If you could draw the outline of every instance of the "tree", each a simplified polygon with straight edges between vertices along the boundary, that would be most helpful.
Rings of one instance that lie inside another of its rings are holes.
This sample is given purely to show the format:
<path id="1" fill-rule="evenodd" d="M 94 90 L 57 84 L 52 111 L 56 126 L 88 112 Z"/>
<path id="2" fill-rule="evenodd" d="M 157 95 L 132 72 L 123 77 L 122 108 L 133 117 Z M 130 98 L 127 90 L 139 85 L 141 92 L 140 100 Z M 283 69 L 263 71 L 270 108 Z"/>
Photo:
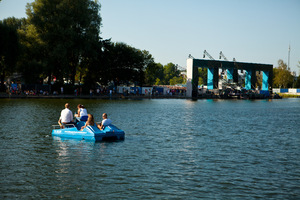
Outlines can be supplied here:
<path id="1" fill-rule="evenodd" d="M 179 77 L 175 76 L 171 79 L 170 80 L 170 85 L 183 84 L 187 81 L 185 80 L 184 80 L 182 76 L 177 76 Z"/>
<path id="2" fill-rule="evenodd" d="M 145 72 L 146 76 L 146 83 L 150 85 L 154 85 L 152 84 L 159 85 L 169 85 L 169 84 L 173 85 L 177 84 L 181 84 L 185 83 L 186 79 L 185 81 L 181 75 L 180 77 L 180 71 L 178 68 L 178 66 L 172 63 L 168 63 L 167 65 L 163 66 L 159 63 L 157 63 L 151 62 L 147 67 Z"/>
<path id="3" fill-rule="evenodd" d="M 108 61 L 110 60 L 110 56 L 108 52 L 107 51 L 111 46 L 111 42 L 109 38 L 109 40 L 105 40 L 97 41 L 99 42 L 93 44 L 94 46 L 95 47 L 90 48 L 94 50 L 91 52 L 85 52 L 89 54 L 89 55 L 84 56 L 81 62 L 77 71 L 78 82 L 84 82 L 84 85 L 89 88 L 93 88 L 96 87 L 96 84 L 102 84 L 107 85 L 110 80 L 110 78 L 106 72 L 106 68 L 108 65 Z"/>
<path id="4" fill-rule="evenodd" d="M 4 91 L 4 78 L 8 75 L 14 72 L 16 64 L 16 61 L 19 54 L 19 40 L 16 28 L 11 24 L 9 23 L 10 19 L 6 20 L 0 21 L 0 69 L 1 67 L 0 75 L 0 79 L 1 83 L 0 87 L 0 91 Z"/>
<path id="5" fill-rule="evenodd" d="M 106 45 L 106 47 L 104 50 L 104 56 L 105 58 L 100 73 L 103 74 L 102 81 L 103 83 L 114 82 L 114 86 L 121 84 L 128 84 L 129 82 L 134 83 L 141 86 L 144 82 L 145 78 L 144 74 L 147 67 L 149 65 L 153 62 L 153 58 L 149 52 L 140 50 L 130 46 L 124 43 L 111 43 L 110 45 Z"/>
<path id="6" fill-rule="evenodd" d="M 20 55 L 18 59 L 17 66 L 16 70 L 22 74 L 22 79 L 27 83 L 35 83 L 40 82 L 41 78 L 46 77 L 45 69 L 45 65 L 42 61 L 44 55 L 41 48 L 43 44 L 38 35 L 35 27 L 31 24 L 29 24 L 27 19 L 22 18 L 14 21 L 18 29 L 18 34 L 20 42 Z"/>
<path id="7" fill-rule="evenodd" d="M 178 77 L 180 75 L 180 71 L 178 69 L 177 65 L 176 65 L 172 63 L 168 63 L 168 64 L 164 66 L 164 78 L 163 82 L 165 85 L 169 85 L 170 84 L 170 80 L 174 77 Z"/>
<path id="8" fill-rule="evenodd" d="M 198 80 L 198 84 L 201 85 L 206 85 L 207 83 L 207 68 L 198 68 L 198 76 L 199 76 Z"/>
<path id="9" fill-rule="evenodd" d="M 286 63 L 282 62 L 284 61 L 280 59 L 278 62 L 278 67 L 273 69 L 274 80 L 273 78 L 274 87 L 285 88 L 291 87 L 293 83 L 293 77 L 291 73 L 289 68 L 287 67 Z"/>
<path id="10" fill-rule="evenodd" d="M 96 1 L 88 0 L 37 0 L 29 5 L 28 3 L 26 12 L 28 17 L 29 23 L 35 27 L 38 36 L 42 43 L 41 53 L 43 54 L 42 58 L 44 58 L 43 62 L 45 65 L 49 80 L 52 75 L 56 76 L 62 83 L 64 78 L 68 78 L 73 85 L 75 82 L 75 77 L 78 67 L 83 64 L 80 62 L 90 56 L 85 52 L 93 52 L 94 43 L 96 43 L 100 40 L 99 35 L 100 31 L 101 19 L 99 12 L 100 6 Z"/>
<path id="11" fill-rule="evenodd" d="M 157 79 L 159 79 L 158 83 L 159 81 L 160 83 L 160 79 L 163 79 L 163 65 L 159 63 L 158 63 L 153 62 L 149 63 L 145 71 L 145 78 L 146 84 L 151 85 L 156 85 Z"/>
<path id="12" fill-rule="evenodd" d="M 299 76 L 297 78 L 295 86 L 296 88 L 300 88 L 300 69 L 299 72 Z M 297 67 L 300 68 L 300 61 L 298 61 L 298 63 Z"/>
<path id="13" fill-rule="evenodd" d="M 300 88 L 300 76 L 298 76 L 296 81 L 295 86 L 296 88 Z"/>
<path id="14" fill-rule="evenodd" d="M 155 85 L 162 85 L 163 84 L 159 78 L 156 78 Z"/>

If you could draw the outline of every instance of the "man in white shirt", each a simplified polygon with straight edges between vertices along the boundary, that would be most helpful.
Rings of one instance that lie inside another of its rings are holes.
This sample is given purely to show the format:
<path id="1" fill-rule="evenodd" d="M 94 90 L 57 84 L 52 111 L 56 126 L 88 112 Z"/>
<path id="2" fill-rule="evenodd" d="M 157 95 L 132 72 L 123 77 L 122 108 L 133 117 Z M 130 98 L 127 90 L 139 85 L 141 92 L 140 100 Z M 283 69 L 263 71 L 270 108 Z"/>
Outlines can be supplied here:
<path id="1" fill-rule="evenodd" d="M 107 118 L 107 114 L 105 113 L 104 112 L 102 116 L 103 118 L 103 119 L 101 123 L 101 124 L 98 125 L 98 128 L 101 130 L 103 130 L 104 126 L 107 126 L 111 124 L 113 122 L 111 120 Z"/>
<path id="2" fill-rule="evenodd" d="M 73 122 L 73 116 L 72 112 L 69 108 L 69 103 L 66 103 L 65 106 L 65 110 L 64 108 L 61 112 L 61 115 L 58 121 L 58 123 L 61 127 L 62 128 L 63 128 L 65 124 L 72 124 Z"/>

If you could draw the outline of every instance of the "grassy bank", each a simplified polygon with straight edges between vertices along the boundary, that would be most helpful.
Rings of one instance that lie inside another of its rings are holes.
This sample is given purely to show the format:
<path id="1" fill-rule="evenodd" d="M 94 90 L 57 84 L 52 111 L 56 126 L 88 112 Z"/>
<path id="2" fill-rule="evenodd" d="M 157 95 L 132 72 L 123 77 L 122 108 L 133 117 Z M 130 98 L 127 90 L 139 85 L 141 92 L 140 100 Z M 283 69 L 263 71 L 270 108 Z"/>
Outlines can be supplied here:
<path id="1" fill-rule="evenodd" d="M 300 95 L 294 94 L 283 93 L 279 93 L 280 96 L 284 98 L 300 98 Z"/>

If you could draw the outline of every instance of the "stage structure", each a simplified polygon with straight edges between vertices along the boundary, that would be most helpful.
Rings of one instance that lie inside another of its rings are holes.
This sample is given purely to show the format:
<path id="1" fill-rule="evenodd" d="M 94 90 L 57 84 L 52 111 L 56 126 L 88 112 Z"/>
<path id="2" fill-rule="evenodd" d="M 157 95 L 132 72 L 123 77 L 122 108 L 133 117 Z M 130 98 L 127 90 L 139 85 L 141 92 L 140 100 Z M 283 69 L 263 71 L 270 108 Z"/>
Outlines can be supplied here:
<path id="1" fill-rule="evenodd" d="M 228 79 L 233 79 L 233 82 L 238 82 L 238 70 L 242 70 L 245 71 L 245 90 L 255 89 L 256 79 L 256 71 L 263 72 L 262 79 L 263 77 L 262 84 L 262 91 L 269 91 L 272 87 L 273 65 L 268 64 L 248 63 L 232 61 L 209 60 L 205 59 L 195 59 L 191 57 L 187 59 L 187 90 L 186 97 L 196 98 L 198 95 L 198 69 L 199 67 L 203 68 L 207 68 L 207 90 L 218 89 L 219 75 L 219 69 L 225 70 L 226 68 L 227 72 Z"/>

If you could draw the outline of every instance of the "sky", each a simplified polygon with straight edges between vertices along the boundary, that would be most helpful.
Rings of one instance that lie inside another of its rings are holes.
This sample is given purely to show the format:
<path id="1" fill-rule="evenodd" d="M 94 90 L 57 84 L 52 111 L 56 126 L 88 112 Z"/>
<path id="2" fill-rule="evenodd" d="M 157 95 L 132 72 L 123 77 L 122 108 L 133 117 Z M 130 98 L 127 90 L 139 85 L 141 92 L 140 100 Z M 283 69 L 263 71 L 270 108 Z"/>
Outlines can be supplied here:
<path id="1" fill-rule="evenodd" d="M 278 67 L 278 60 L 281 59 L 294 71 L 299 75 L 300 68 L 298 67 L 300 59 L 300 0 L 125 0 L 99 0 L 101 7 L 100 14 L 102 18 L 101 35 L 103 39 L 110 39 L 114 42 L 123 42 L 135 48 L 148 51 L 154 58 L 155 62 L 165 65 L 171 62 L 178 65 L 182 68 L 186 68 L 186 60 L 190 53 L 194 58 L 203 59 L 203 51 L 206 50 L 215 60 L 219 60 L 219 54 L 221 50 L 228 60 L 235 59 L 240 62 L 271 64 L 275 67 Z M 34 1 L 32 0 L 2 0 L 0 3 L 0 20 L 10 17 L 15 17 L 17 18 L 26 17 L 25 10 L 26 3 Z M 290 45 L 290 59 L 288 59 L 289 51 Z"/>

